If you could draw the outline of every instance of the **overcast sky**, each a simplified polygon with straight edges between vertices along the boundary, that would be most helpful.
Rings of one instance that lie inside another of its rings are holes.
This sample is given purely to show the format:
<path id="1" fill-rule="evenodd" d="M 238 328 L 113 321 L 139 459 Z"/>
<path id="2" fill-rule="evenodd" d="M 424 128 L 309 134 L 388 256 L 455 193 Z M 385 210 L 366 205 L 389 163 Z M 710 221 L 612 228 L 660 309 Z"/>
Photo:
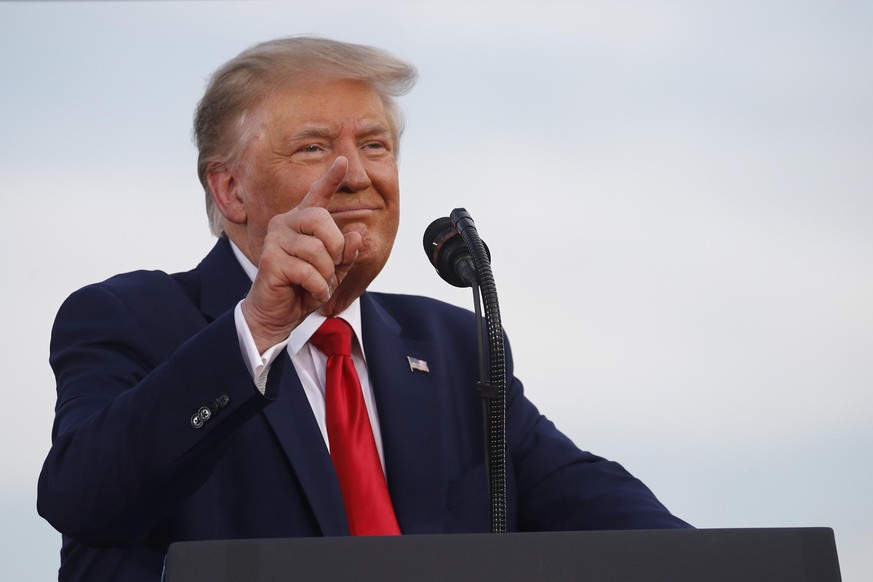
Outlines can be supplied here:
<path id="1" fill-rule="evenodd" d="M 402 102 L 408 119 L 401 160 L 402 223 L 394 254 L 374 289 L 429 295 L 470 307 L 469 291 L 451 288 L 437 277 L 421 252 L 421 235 L 430 221 L 462 205 L 471 213 L 491 250 L 503 318 L 526 393 L 581 447 L 617 460 L 645 481 L 674 512 L 701 528 L 831 526 L 835 531 L 845 581 L 864 580 L 873 569 L 873 204 L 873 3 L 857 1 L 537 2 L 122 2 L 1 2 L 0 9 L 0 168 L 5 219 L 0 235 L 4 332 L 0 357 L 3 374 L 0 579 L 41 582 L 55 576 L 60 538 L 35 512 L 35 482 L 50 441 L 55 382 L 47 363 L 49 330 L 62 299 L 85 284 L 138 268 L 190 270 L 211 247 L 190 132 L 192 111 L 212 70 L 251 44 L 279 36 L 309 33 L 380 46 L 417 65 L 421 81 Z"/>

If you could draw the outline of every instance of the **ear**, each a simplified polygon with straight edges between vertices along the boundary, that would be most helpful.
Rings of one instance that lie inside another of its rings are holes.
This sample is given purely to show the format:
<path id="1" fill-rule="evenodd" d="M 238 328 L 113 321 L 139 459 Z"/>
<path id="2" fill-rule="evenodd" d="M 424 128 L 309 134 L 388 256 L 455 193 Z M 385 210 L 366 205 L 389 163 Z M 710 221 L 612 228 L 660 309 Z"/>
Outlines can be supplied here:
<path id="1" fill-rule="evenodd" d="M 206 174 L 206 179 L 215 202 L 226 221 L 237 224 L 245 224 L 247 220 L 247 215 L 245 207 L 243 194 L 235 171 L 225 164 L 218 162 L 210 162 L 207 167 Z"/>

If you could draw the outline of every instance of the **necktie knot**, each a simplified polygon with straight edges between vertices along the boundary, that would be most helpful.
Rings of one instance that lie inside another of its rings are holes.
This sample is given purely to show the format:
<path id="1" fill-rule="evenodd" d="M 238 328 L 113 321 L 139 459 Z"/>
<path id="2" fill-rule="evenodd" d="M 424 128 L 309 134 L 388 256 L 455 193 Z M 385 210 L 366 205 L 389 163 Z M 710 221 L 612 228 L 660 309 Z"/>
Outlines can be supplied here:
<path id="1" fill-rule="evenodd" d="M 347 356 L 351 356 L 351 351 L 353 331 L 350 325 L 342 319 L 338 318 L 328 318 L 319 328 L 310 340 L 313 345 L 328 357 L 336 355 Z"/>

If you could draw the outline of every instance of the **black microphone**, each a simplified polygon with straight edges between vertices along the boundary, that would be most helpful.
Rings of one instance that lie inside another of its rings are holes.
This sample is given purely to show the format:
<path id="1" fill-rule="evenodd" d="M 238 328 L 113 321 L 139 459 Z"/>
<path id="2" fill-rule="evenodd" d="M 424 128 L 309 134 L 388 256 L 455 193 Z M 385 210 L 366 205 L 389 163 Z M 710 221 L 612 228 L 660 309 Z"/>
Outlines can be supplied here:
<path id="1" fill-rule="evenodd" d="M 450 284 L 457 287 L 472 287 L 477 281 L 476 269 L 469 250 L 449 217 L 444 217 L 434 220 L 425 230 L 423 241 L 424 250 L 429 260 L 435 268 L 440 277 Z"/>
<path id="2" fill-rule="evenodd" d="M 423 244 L 426 255 L 441 277 L 455 287 L 473 287 L 479 366 L 478 390 L 483 402 L 483 428 L 485 440 L 487 475 L 491 513 L 491 531 L 496 534 L 506 532 L 506 371 L 504 343 L 495 283 L 492 275 L 490 251 L 480 237 L 471 216 L 462 208 L 455 208 L 449 217 L 440 218 L 432 222 L 425 231 Z M 487 330 L 488 349 L 486 354 L 484 336 Z M 481 307 L 484 302 L 485 318 L 483 322 Z"/>

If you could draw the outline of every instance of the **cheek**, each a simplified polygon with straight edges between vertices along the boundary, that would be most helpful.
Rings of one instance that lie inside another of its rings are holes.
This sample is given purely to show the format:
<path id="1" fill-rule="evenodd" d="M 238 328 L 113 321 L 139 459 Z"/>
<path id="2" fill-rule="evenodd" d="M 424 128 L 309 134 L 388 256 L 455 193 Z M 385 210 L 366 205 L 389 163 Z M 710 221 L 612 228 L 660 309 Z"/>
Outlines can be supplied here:
<path id="1" fill-rule="evenodd" d="M 389 205 L 397 205 L 399 196 L 399 178 L 397 166 L 393 159 L 387 159 L 367 169 L 368 174 L 372 183 Z"/>
<path id="2" fill-rule="evenodd" d="M 380 253 L 387 257 L 390 253 L 394 243 L 398 229 L 399 223 L 399 218 L 396 204 L 391 212 L 386 214 L 385 219 L 381 225 L 380 231 L 378 234 L 380 249 Z"/>
<path id="3" fill-rule="evenodd" d="M 310 177 L 301 172 L 293 172 L 286 170 L 268 174 L 260 184 L 260 197 L 266 213 L 268 213 L 268 219 L 275 215 L 287 212 L 298 206 L 309 190 L 311 184 L 316 181 L 318 177 Z"/>

